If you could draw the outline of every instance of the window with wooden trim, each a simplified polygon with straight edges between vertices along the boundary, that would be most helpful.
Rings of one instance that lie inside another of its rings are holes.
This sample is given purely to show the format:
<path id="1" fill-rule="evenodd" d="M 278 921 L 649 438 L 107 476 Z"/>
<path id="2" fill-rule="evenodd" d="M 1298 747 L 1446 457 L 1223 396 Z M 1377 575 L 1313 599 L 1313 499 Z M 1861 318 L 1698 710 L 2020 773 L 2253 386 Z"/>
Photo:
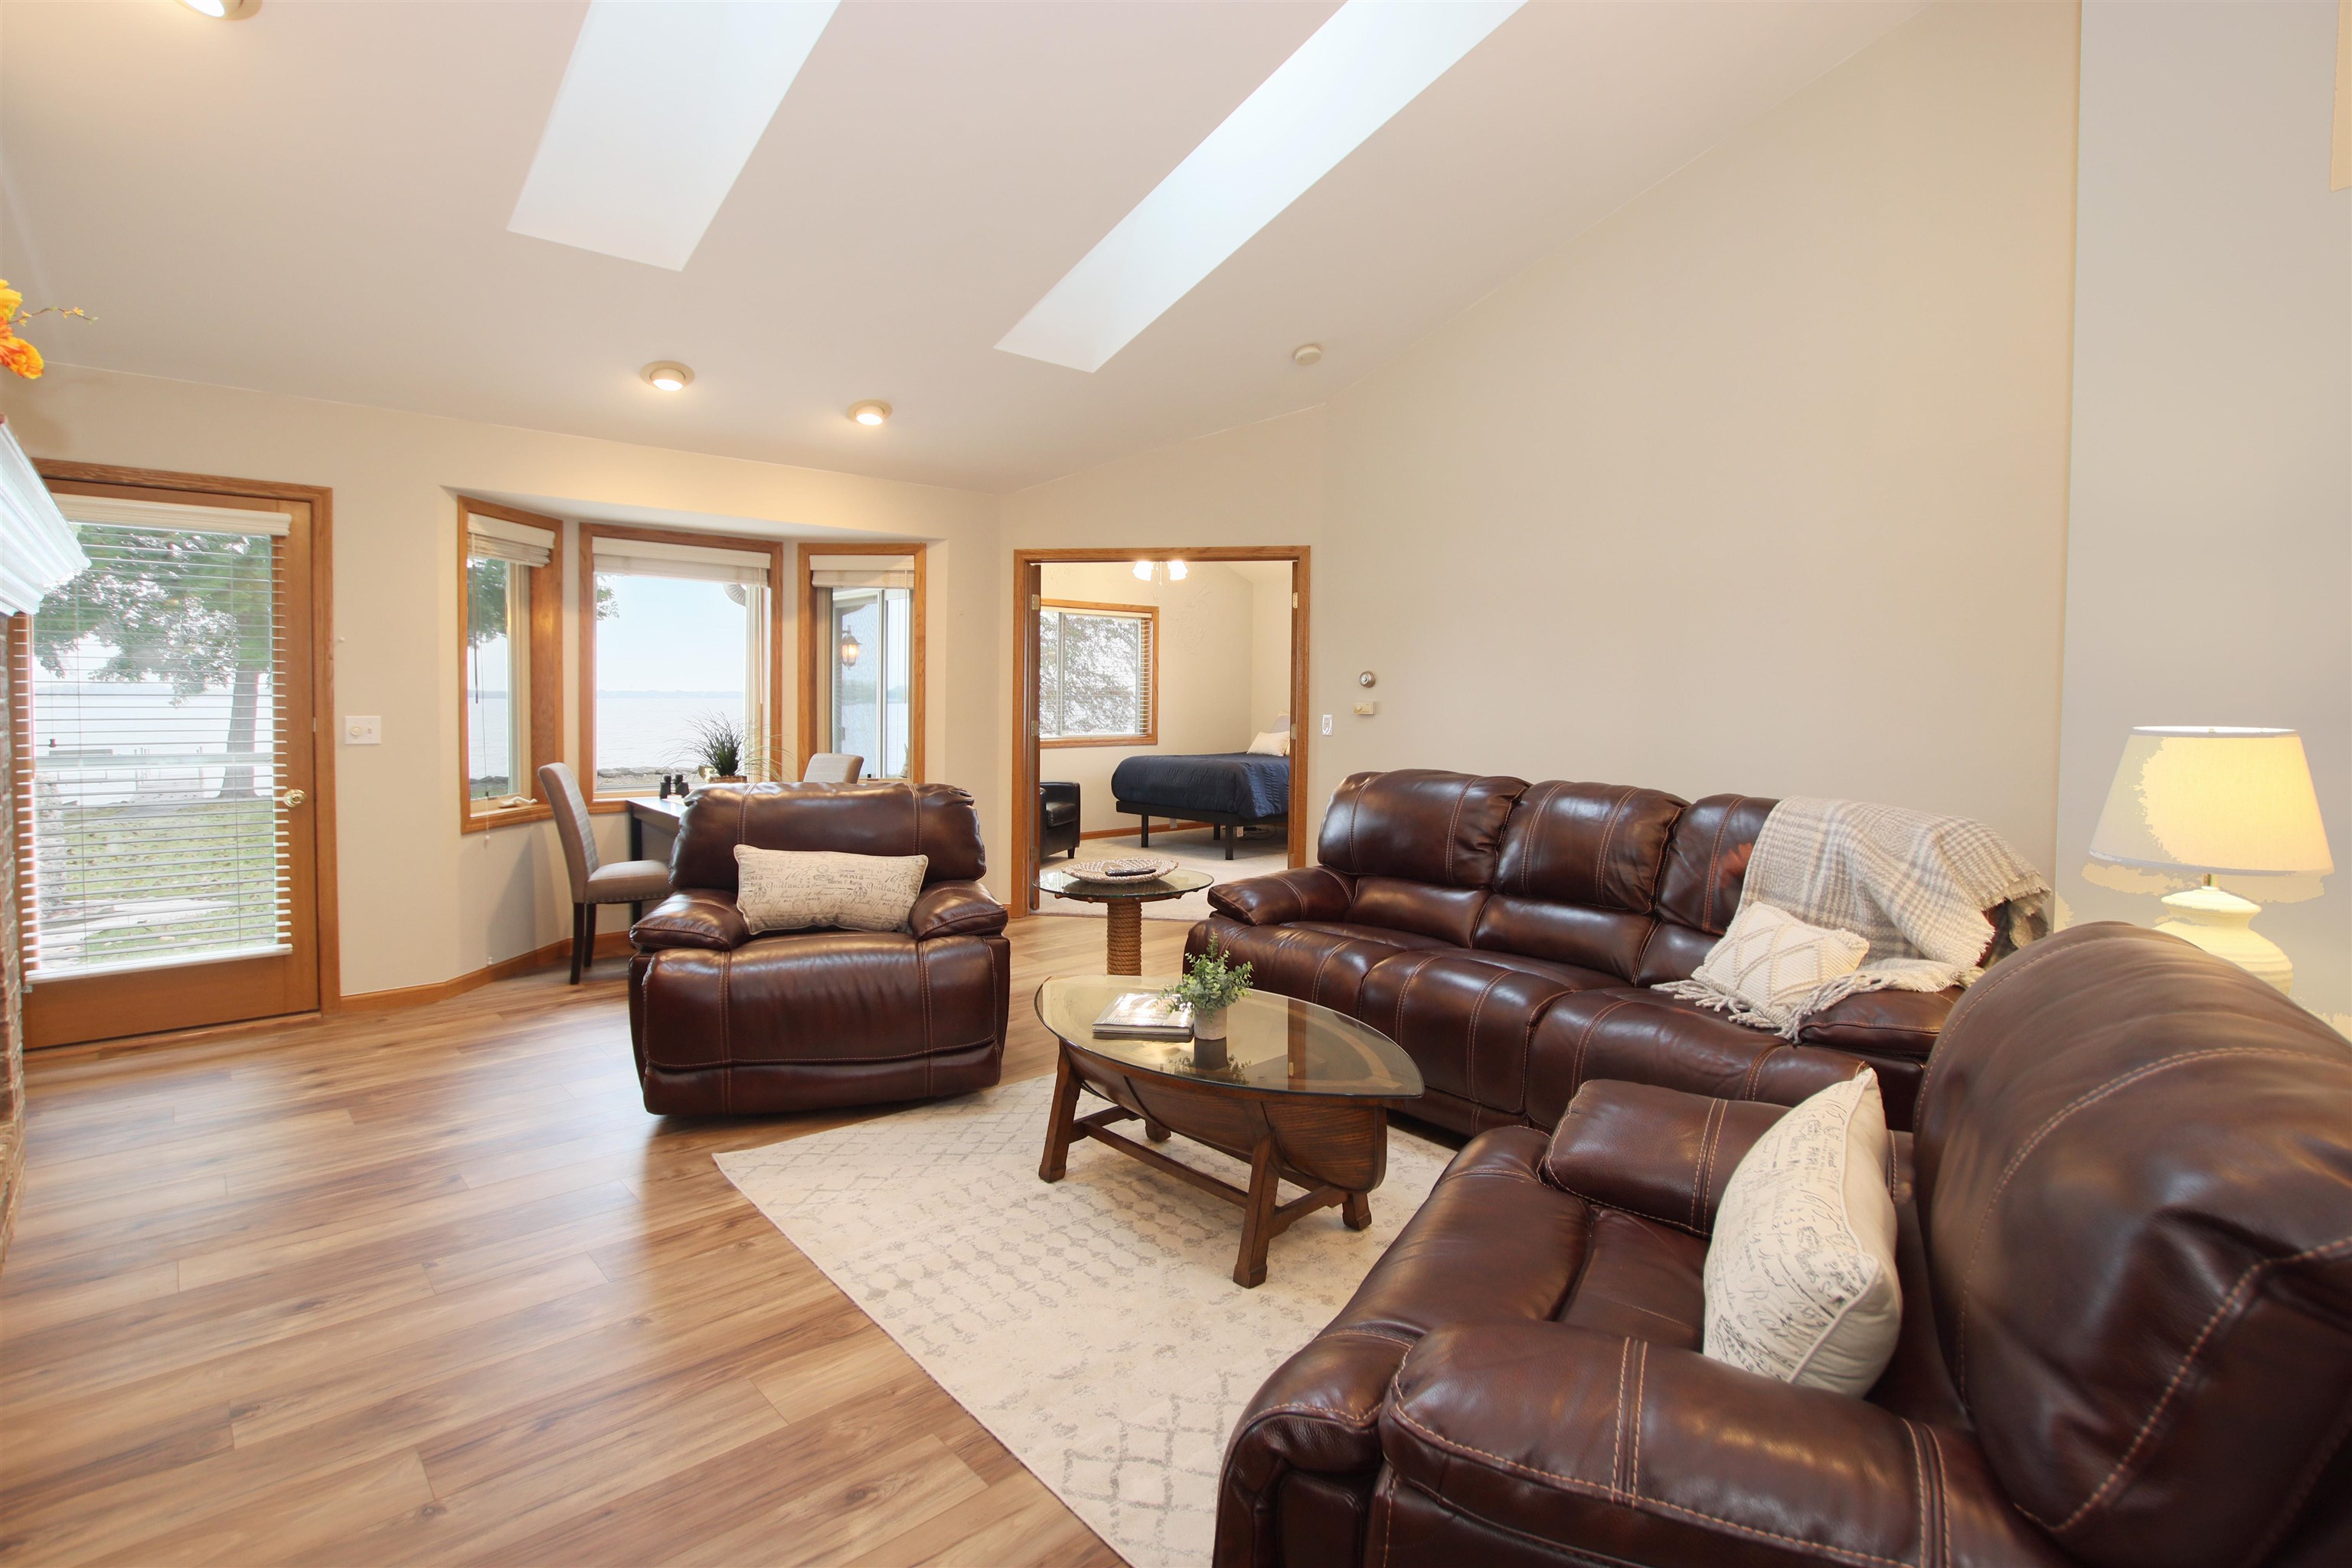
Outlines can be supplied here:
<path id="1" fill-rule="evenodd" d="M 662 778 L 672 773 L 761 780 L 793 776 L 774 729 L 772 693 L 782 678 L 782 637 L 772 594 L 782 573 L 782 545 L 753 538 L 583 524 L 581 531 L 582 575 L 590 587 L 582 620 L 582 738 L 583 794 L 606 802 L 658 792 Z"/>
<path id="2" fill-rule="evenodd" d="M 1155 606 L 1045 600 L 1040 602 L 1038 693 L 1040 744 L 1046 746 L 1156 745 L 1156 698 L 1159 612 Z"/>
<path id="3" fill-rule="evenodd" d="M 469 831 L 510 823 L 542 820 L 551 813 L 538 783 L 537 769 L 561 757 L 561 580 L 554 558 L 562 535 L 561 520 L 472 500 L 461 500 L 459 534 L 460 828 Z"/>
<path id="4" fill-rule="evenodd" d="M 803 755 L 824 752 L 857 756 L 863 778 L 919 779 L 923 775 L 925 552 L 920 545 L 863 545 L 856 554 L 802 547 L 804 599 Z"/>

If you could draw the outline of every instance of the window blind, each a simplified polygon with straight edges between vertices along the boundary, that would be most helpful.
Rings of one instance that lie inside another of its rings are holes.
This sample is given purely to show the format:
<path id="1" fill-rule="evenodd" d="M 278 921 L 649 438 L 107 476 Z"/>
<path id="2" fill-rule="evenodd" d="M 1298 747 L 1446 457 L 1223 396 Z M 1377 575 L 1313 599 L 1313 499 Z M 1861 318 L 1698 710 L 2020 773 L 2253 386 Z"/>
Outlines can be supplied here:
<path id="1" fill-rule="evenodd" d="M 467 512 L 465 520 L 469 554 L 478 558 L 505 560 L 535 569 L 550 566 L 558 536 L 551 531 L 497 518 Z"/>
<path id="2" fill-rule="evenodd" d="M 593 545 L 595 570 L 600 573 L 728 583 L 747 586 L 766 586 L 771 558 L 767 552 L 629 539 L 597 537 Z"/>
<path id="3" fill-rule="evenodd" d="M 1040 735 L 1047 739 L 1143 736 L 1154 733 L 1152 707 L 1155 620 L 1150 613 L 1047 606 L 1041 612 L 1039 652 Z"/>
<path id="4" fill-rule="evenodd" d="M 911 556 L 892 554 L 888 555 L 814 555 L 809 558 L 811 583 L 814 587 L 833 589 L 883 588 L 913 588 L 915 577 Z"/>
<path id="5" fill-rule="evenodd" d="M 29 765 L 17 770 L 26 965 L 36 977 L 96 973 L 290 949 L 292 895 L 285 814 L 278 805 L 283 728 L 276 679 L 286 655 L 274 598 L 284 515 L 69 497 L 65 510 L 84 520 L 78 535 L 90 566 L 52 591 L 33 617 L 22 658 L 29 689 Z M 135 522 L 89 521 L 100 510 Z M 252 519 L 250 530 L 229 528 L 222 520 Z"/>

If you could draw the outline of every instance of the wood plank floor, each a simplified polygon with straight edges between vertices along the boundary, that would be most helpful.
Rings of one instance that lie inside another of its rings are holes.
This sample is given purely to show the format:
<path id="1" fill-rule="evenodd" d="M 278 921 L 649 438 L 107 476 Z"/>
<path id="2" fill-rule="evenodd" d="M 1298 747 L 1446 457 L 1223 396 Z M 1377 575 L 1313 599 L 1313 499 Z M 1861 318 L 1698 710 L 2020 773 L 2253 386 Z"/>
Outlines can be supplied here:
<path id="1" fill-rule="evenodd" d="M 737 1194 L 710 1156 L 853 1121 L 854 1115 L 678 1122 L 645 1114 L 630 1064 L 621 963 L 608 959 L 577 989 L 559 971 L 507 981 L 413 1012 L 362 1014 L 173 1043 L 37 1053 L 30 1064 L 25 1204 L 0 1281 L 0 1563 L 147 1564 L 1117 1564 L 1120 1560 Z M 1009 1080 L 1050 1070 L 1053 1048 L 1028 1000 L 1046 973 L 1102 972 L 1101 923 L 1046 917 L 1015 923 Z M 1173 970 L 1185 926 L 1146 921 L 1146 969 Z"/>

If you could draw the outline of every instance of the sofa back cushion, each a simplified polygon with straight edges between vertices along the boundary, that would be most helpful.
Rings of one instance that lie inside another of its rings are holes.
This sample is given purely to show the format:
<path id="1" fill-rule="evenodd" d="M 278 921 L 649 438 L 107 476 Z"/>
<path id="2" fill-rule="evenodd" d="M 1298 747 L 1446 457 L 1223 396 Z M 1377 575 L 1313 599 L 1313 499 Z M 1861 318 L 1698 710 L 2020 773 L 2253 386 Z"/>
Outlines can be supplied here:
<path id="1" fill-rule="evenodd" d="M 1515 804 L 1504 829 L 1492 892 L 1482 911 L 1473 945 L 1601 970 L 1632 979 L 1654 922 L 1651 914 L 1670 837 L 1685 803 L 1662 792 L 1631 786 L 1552 782 L 1531 784 Z"/>
<path id="2" fill-rule="evenodd" d="M 775 784 L 708 786 L 688 798 L 672 853 L 673 886 L 735 891 L 739 882 L 734 847 L 740 844 L 766 849 L 839 852 L 872 856 L 923 855 L 929 860 L 924 885 L 978 879 L 987 865 L 977 813 L 969 792 L 949 784 L 876 781 L 854 784 Z"/>
<path id="3" fill-rule="evenodd" d="M 2268 1560 L 2271 1546 L 2293 1531 L 2352 1411 L 2352 1050 L 2342 1037 L 2262 981 L 2175 938 L 2134 926 L 2083 925 L 2021 951 L 1977 981 L 1950 1016 L 1922 1088 L 1914 1161 L 1937 1331 L 1986 1456 L 2011 1499 L 2081 1562 L 2137 1568 Z"/>
<path id="4" fill-rule="evenodd" d="M 1344 780 L 1331 799 L 1321 829 L 1318 854 L 1321 864 L 1351 876 L 1397 879 L 1459 889 L 1485 889 L 1494 879 L 1503 831 L 1514 803 L 1528 786 L 1523 780 L 1429 770 L 1411 769 L 1354 774 Z"/>
<path id="5" fill-rule="evenodd" d="M 1738 906 L 1746 871 L 1757 838 L 1777 800 L 1723 794 L 1704 797 L 1684 809 L 1673 826 L 1662 866 L 1654 908 L 1658 924 L 1647 942 L 1633 979 L 1643 985 L 1687 978 L 1727 929 Z"/>

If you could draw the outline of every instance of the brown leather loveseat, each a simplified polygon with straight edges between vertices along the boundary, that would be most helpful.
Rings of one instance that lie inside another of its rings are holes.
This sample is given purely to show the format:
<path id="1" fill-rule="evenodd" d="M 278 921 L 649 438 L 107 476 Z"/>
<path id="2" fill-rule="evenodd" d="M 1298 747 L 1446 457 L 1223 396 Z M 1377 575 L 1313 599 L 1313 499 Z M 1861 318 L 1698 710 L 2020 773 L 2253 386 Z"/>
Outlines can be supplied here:
<path id="1" fill-rule="evenodd" d="M 673 894 L 633 925 L 629 994 L 632 1039 L 646 1109 L 656 1113 L 746 1115 L 965 1093 L 998 1082 L 1009 1013 L 1009 947 L 1003 934 L 1008 912 L 978 884 L 986 864 L 976 811 L 968 792 L 944 784 L 877 782 L 845 785 L 795 784 L 705 787 L 688 800 L 672 853 Z M 929 857 L 925 884 L 904 932 L 820 931 L 751 934 L 736 903 L 738 843 L 762 848 Z"/>
<path id="2" fill-rule="evenodd" d="M 1224 1460 L 1215 1556 L 1218 1567 L 1838 1564 L 1852 1568 L 2316 1568 L 2352 1560 L 2352 1047 L 2268 984 L 2172 937 L 2130 926 L 2080 927 L 2020 952 L 1979 979 L 1952 1015 L 1923 1083 L 1917 1134 L 1895 1136 L 1903 1322 L 1894 1363 L 1864 1399 L 1786 1384 L 1701 1356 L 1701 1280 L 1711 1221 L 1729 1173 L 1781 1110 L 1637 1085 L 1586 1083 L 1552 1139 L 1527 1127 L 1487 1131 L 1463 1151 L 1339 1317 L 1266 1382 L 1241 1419 Z"/>
<path id="3" fill-rule="evenodd" d="M 1890 1123 L 1906 1128 L 1923 1065 L 1958 993 L 1864 993 L 1809 1019 L 1796 1046 L 1649 987 L 1690 975 L 1736 913 L 1748 858 L 1774 800 L 1724 795 L 1687 803 L 1658 790 L 1421 770 L 1352 774 L 1336 791 L 1321 827 L 1317 866 L 1220 886 L 1208 893 L 1214 914 L 1192 931 L 1187 950 L 1201 952 L 1213 937 L 1253 966 L 1255 985 L 1347 1011 L 1395 1040 L 1417 1061 L 1428 1087 L 1415 1114 L 1463 1132 L 1517 1123 L 1551 1128 L 1582 1081 L 1629 1079 L 1734 1100 L 1790 1104 L 1847 1075 L 1857 1057 L 1878 1069 Z"/>

